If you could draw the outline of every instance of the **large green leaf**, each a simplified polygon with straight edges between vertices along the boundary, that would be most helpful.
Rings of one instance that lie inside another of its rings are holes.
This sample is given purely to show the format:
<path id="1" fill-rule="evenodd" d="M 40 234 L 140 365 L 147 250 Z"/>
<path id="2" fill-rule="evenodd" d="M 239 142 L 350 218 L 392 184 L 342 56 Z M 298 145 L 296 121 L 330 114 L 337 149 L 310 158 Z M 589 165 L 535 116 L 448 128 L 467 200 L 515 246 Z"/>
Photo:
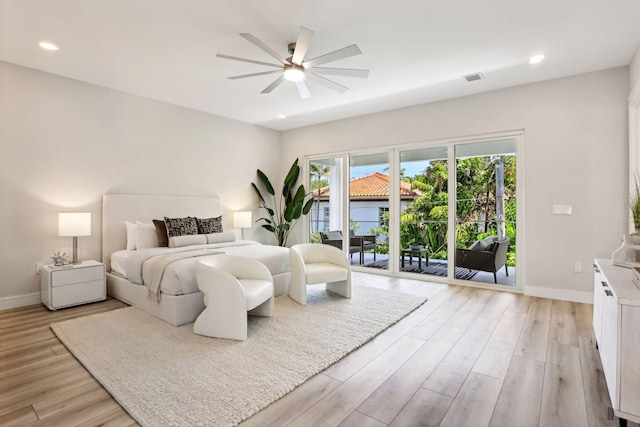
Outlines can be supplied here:
<path id="1" fill-rule="evenodd" d="M 300 169 L 298 165 L 298 159 L 296 159 L 288 172 L 284 181 L 284 186 L 289 188 L 291 190 L 295 184 L 298 179 Z"/>
<path id="2" fill-rule="evenodd" d="M 307 215 L 310 211 L 313 205 L 314 201 L 313 197 L 312 199 L 311 197 L 306 203 L 303 208 L 303 212 L 302 210 L 303 215 Z"/>
<path id="3" fill-rule="evenodd" d="M 272 225 L 266 224 L 264 224 L 261 226 L 271 232 L 275 233 L 276 231 L 276 230 Z"/>
<path id="4" fill-rule="evenodd" d="M 263 203 L 266 203 L 260 191 L 255 184 L 256 183 L 251 183 L 252 186 L 260 199 Z"/>
<path id="5" fill-rule="evenodd" d="M 261 181 L 270 195 L 275 195 L 275 193 L 274 189 L 267 176 L 259 169 L 258 168 L 257 173 Z"/>

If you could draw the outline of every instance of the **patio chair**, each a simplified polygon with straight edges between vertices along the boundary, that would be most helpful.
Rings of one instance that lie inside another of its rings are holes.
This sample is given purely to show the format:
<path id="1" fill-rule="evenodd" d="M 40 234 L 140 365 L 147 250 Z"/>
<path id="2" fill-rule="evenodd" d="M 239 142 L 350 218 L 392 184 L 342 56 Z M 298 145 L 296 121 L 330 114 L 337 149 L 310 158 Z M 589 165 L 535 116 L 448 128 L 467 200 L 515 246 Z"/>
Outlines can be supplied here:
<path id="1" fill-rule="evenodd" d="M 342 242 L 343 240 L 341 231 L 330 231 L 326 232 L 320 232 L 322 243 L 333 246 L 339 249 L 342 249 Z M 350 237 L 350 241 L 349 252 L 351 258 L 353 253 L 360 253 L 360 264 L 364 263 L 364 239 L 358 236 L 359 237 Z"/>
<path id="2" fill-rule="evenodd" d="M 494 281 L 497 285 L 497 273 L 504 265 L 507 277 L 508 275 L 508 268 L 506 265 L 506 256 L 509 244 L 509 238 L 504 238 L 499 240 L 494 236 L 490 236 L 471 245 L 469 249 L 457 248 L 456 251 L 455 263 L 456 267 L 461 267 L 473 270 L 492 272 L 494 276 Z"/>
<path id="3" fill-rule="evenodd" d="M 363 242 L 362 241 L 363 247 L 363 251 L 368 251 L 373 250 L 374 261 L 376 261 L 376 235 L 355 235 L 355 231 L 352 229 L 350 229 L 350 238 L 362 238 Z"/>

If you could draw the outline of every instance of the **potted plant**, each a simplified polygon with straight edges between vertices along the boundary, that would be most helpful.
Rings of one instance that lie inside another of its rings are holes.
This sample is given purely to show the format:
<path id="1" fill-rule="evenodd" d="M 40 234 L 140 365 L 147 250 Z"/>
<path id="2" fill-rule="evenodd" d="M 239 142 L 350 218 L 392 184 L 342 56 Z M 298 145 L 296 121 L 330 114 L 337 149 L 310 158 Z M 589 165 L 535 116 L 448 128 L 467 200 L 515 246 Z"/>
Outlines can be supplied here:
<path id="1" fill-rule="evenodd" d="M 282 191 L 279 194 L 279 200 L 276 199 L 275 191 L 267 176 L 258 168 L 257 173 L 260 182 L 270 196 L 271 208 L 267 203 L 256 183 L 251 183 L 260 200 L 260 207 L 264 209 L 267 215 L 257 220 L 266 222 L 261 226 L 271 232 L 276 236 L 279 246 L 286 246 L 288 236 L 300 217 L 309 213 L 313 204 L 313 199 L 311 198 L 305 202 L 305 198 L 308 196 L 303 185 L 298 186 L 296 190 L 295 185 L 299 176 L 300 169 L 297 158 L 290 169 L 284 180 Z"/>
<path id="2" fill-rule="evenodd" d="M 629 201 L 629 205 L 633 221 L 635 231 L 631 234 L 640 235 L 640 183 L 637 176 L 635 179 L 635 188 L 631 192 Z"/>

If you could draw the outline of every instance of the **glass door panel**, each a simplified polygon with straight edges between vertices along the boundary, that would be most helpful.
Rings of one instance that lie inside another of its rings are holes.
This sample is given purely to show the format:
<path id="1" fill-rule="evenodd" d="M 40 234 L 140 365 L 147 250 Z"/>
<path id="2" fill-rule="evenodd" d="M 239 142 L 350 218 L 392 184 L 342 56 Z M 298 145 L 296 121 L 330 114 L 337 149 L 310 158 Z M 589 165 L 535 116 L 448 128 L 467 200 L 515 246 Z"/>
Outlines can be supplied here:
<path id="1" fill-rule="evenodd" d="M 516 237 L 516 143 L 514 139 L 455 145 L 456 184 L 455 279 L 515 286 Z"/>
<path id="2" fill-rule="evenodd" d="M 388 270 L 389 239 L 388 241 L 389 223 L 389 154 L 385 152 L 379 154 L 355 156 L 350 156 L 349 215 L 349 226 L 343 231 L 349 234 L 349 240 L 350 246 L 349 253 L 351 264 L 355 265 Z"/>
<path id="3" fill-rule="evenodd" d="M 400 229 L 399 238 L 400 258 L 399 271 L 446 277 L 448 272 L 447 253 L 448 205 L 448 166 L 446 147 L 400 151 L 400 199 Z"/>
<path id="4" fill-rule="evenodd" d="M 343 188 L 344 184 L 343 173 L 344 158 L 340 157 L 309 160 L 309 183 L 314 203 L 308 216 L 309 224 L 309 241 L 313 243 L 328 243 L 341 248 L 341 238 L 335 238 L 341 233 L 343 218 Z"/>

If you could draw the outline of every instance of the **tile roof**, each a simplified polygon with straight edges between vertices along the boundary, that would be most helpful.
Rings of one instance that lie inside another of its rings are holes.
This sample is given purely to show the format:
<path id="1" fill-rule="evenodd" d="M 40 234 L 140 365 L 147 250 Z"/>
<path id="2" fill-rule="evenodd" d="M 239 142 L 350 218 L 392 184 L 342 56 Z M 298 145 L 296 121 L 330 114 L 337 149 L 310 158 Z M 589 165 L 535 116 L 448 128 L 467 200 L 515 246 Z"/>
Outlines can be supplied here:
<path id="1" fill-rule="evenodd" d="M 350 180 L 350 198 L 370 198 L 389 197 L 389 176 L 379 172 L 374 173 Z M 411 190 L 411 184 L 405 181 L 400 181 L 400 194 L 403 198 L 408 197 L 413 198 L 422 195 L 422 191 L 415 189 Z M 330 194 L 330 187 L 327 186 L 313 192 L 311 197 L 328 197 Z"/>

